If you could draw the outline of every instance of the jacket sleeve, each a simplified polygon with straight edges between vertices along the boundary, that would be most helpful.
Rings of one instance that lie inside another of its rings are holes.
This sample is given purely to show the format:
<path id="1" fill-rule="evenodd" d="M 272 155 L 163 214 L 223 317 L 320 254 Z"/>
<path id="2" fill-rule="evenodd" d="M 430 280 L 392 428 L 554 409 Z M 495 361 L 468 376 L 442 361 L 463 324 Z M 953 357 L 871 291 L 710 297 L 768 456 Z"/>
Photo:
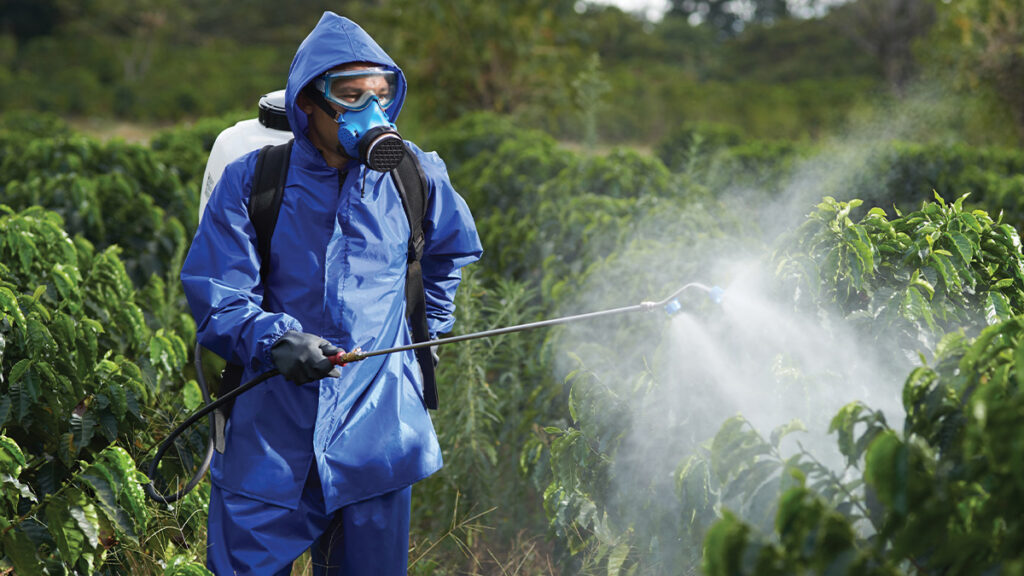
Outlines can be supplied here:
<path id="1" fill-rule="evenodd" d="M 424 222 L 424 252 L 421 262 L 429 329 L 432 337 L 450 331 L 454 323 L 454 297 L 462 276 L 461 268 L 479 259 L 483 251 L 472 215 L 464 199 L 456 192 L 449 179 L 445 165 L 436 153 L 425 153 L 413 146 L 418 155 L 429 186 L 426 216 Z"/>
<path id="2" fill-rule="evenodd" d="M 183 265 L 181 276 L 184 291 L 197 326 L 197 341 L 229 362 L 260 370 L 273 367 L 269 349 L 285 331 L 292 329 L 302 331 L 302 326 L 296 319 L 286 314 L 268 313 L 261 308 L 263 293 L 255 230 L 249 218 L 247 207 L 256 155 L 255 151 L 228 165 L 213 192 Z"/>

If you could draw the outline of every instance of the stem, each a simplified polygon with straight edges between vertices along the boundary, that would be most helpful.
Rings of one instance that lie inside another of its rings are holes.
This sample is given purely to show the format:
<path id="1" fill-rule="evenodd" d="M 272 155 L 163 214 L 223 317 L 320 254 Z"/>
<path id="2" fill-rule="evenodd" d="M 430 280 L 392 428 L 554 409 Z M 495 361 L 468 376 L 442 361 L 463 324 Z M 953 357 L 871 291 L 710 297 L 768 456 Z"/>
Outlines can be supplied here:
<path id="1" fill-rule="evenodd" d="M 69 481 L 54 492 L 46 495 L 34 505 L 24 514 L 16 518 L 0 532 L 0 539 L 22 522 L 29 518 L 34 516 L 55 496 L 59 494 L 72 484 L 74 476 Z"/>
<path id="2" fill-rule="evenodd" d="M 876 525 L 868 510 L 865 507 L 862 500 L 852 493 L 833 471 L 822 463 L 812 454 L 805 449 L 798 440 L 797 444 L 803 454 L 816 464 L 821 469 L 825 470 L 828 476 L 861 512 L 865 518 L 869 520 L 876 531 L 880 531 L 881 527 Z"/>

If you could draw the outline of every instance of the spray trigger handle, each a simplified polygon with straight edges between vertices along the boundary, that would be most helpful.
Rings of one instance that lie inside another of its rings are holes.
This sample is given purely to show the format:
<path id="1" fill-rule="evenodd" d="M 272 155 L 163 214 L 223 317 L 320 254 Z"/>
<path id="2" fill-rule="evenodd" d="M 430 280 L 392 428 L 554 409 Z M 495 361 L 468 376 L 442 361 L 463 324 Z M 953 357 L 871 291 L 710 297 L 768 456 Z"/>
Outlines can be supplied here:
<path id="1" fill-rule="evenodd" d="M 346 352 L 342 350 L 335 354 L 327 357 L 335 365 L 344 367 L 349 363 L 359 361 L 367 357 L 362 354 L 361 348 L 357 348 L 350 352 Z"/>

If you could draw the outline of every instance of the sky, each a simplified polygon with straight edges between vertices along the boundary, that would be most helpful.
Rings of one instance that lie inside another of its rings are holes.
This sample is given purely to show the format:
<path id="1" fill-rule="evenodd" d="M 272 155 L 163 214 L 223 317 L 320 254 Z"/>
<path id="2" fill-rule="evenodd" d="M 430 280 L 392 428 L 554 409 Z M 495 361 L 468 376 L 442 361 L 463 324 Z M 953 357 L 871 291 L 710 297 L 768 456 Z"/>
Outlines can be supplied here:
<path id="1" fill-rule="evenodd" d="M 649 20 L 655 21 L 660 19 L 670 4 L 670 0 L 591 0 L 596 3 L 615 5 L 628 12 L 643 12 Z M 819 15 L 830 7 L 843 3 L 847 0 L 819 0 L 815 1 L 799 0 L 791 0 L 788 4 L 794 14 L 803 17 Z"/>
<path id="2" fill-rule="evenodd" d="M 647 15 L 648 19 L 655 20 L 660 18 L 663 13 L 669 7 L 669 0 L 602 0 L 598 3 L 612 4 L 617 6 L 625 11 L 632 12 L 642 11 Z"/>

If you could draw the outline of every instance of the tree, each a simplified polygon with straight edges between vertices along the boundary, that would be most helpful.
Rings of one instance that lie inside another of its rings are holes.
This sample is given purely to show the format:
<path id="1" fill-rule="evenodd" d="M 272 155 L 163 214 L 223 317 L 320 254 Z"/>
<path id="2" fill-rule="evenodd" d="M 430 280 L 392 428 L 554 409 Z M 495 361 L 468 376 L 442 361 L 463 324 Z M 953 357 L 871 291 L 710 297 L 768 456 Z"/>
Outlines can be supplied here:
<path id="1" fill-rule="evenodd" d="M 58 11 L 52 0 L 6 0 L 0 13 L 0 34 L 10 34 L 22 42 L 37 36 L 43 36 L 51 33 L 57 21 Z"/>
<path id="2" fill-rule="evenodd" d="M 858 0 L 835 9 L 836 20 L 840 30 L 852 40 L 865 52 L 879 61 L 889 86 L 898 93 L 902 91 L 914 73 L 915 63 L 912 48 L 915 41 L 931 29 L 936 19 L 934 5 L 928 0 Z"/>
<path id="3" fill-rule="evenodd" d="M 376 16 L 374 29 L 366 28 L 371 34 L 383 40 L 388 34 L 387 50 L 403 66 L 411 84 L 418 87 L 417 100 L 434 119 L 452 119 L 468 109 L 508 112 L 519 108 L 538 92 L 555 93 L 568 98 L 567 82 L 553 81 L 564 66 L 566 22 L 564 17 L 574 13 L 572 0 L 527 0 L 522 2 L 488 3 L 460 0 L 438 4 L 406 0 L 383 1 Z"/>
<path id="4" fill-rule="evenodd" d="M 194 11 L 184 3 L 177 0 L 114 0 L 102 2 L 85 2 L 58 0 L 58 7 L 61 13 L 61 19 L 70 34 L 78 34 L 86 38 L 101 35 L 129 41 L 128 49 L 121 51 L 122 79 L 129 84 L 142 81 L 153 62 L 157 50 L 173 36 L 187 32 L 194 17 Z"/>
<path id="5" fill-rule="evenodd" d="M 791 15 L 788 0 L 749 0 L 745 2 L 737 2 L 733 0 L 671 0 L 667 16 L 684 18 L 692 24 L 699 23 L 707 25 L 714 29 L 720 38 L 727 38 L 735 36 L 744 29 L 745 25 L 752 23 L 763 24 L 771 24 L 779 20 L 786 19 Z"/>
<path id="6" fill-rule="evenodd" d="M 961 74 L 966 77 L 968 84 L 975 85 L 980 83 L 989 85 L 1010 108 L 1017 125 L 1019 134 L 1024 138 L 1024 0 L 966 0 L 944 6 L 942 14 L 944 24 L 958 36 L 961 49 L 959 53 Z"/>

